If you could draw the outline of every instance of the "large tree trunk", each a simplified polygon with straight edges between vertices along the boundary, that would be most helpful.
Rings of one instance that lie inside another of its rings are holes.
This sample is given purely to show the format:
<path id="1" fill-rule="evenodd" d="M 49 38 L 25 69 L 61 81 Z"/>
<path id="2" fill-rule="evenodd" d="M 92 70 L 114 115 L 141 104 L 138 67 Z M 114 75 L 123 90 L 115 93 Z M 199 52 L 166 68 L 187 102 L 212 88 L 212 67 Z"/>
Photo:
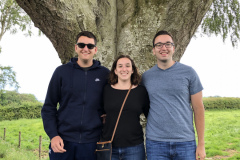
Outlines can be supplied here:
<path id="1" fill-rule="evenodd" d="M 50 40 L 58 53 L 62 63 L 68 62 L 71 57 L 76 56 L 74 51 L 75 37 L 80 31 L 87 30 L 92 32 L 97 36 L 98 42 L 98 50 L 97 57 L 105 66 L 110 67 L 115 57 L 121 54 L 128 54 L 134 59 L 141 72 L 145 71 L 155 64 L 156 60 L 152 53 L 152 40 L 156 32 L 160 30 L 166 30 L 173 34 L 176 48 L 174 57 L 175 61 L 179 61 L 196 30 L 200 24 L 204 16 L 212 4 L 213 0 L 40 0 L 16 0 L 18 4 L 22 7 L 31 18 L 34 23 Z"/>

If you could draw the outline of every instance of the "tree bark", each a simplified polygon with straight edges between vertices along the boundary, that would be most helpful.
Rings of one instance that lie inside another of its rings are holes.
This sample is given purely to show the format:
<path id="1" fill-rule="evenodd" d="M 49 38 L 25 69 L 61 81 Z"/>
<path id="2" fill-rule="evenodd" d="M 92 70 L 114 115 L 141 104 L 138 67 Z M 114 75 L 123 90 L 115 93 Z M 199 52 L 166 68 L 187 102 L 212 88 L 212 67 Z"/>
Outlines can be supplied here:
<path id="1" fill-rule="evenodd" d="M 38 28 L 49 38 L 57 52 L 62 63 L 67 63 L 71 57 L 77 56 L 74 50 L 74 45 L 76 42 L 75 37 L 80 31 L 87 30 L 92 32 L 97 36 L 98 42 L 98 52 L 95 58 L 101 61 L 104 66 L 110 68 L 115 57 L 121 54 L 128 54 L 133 58 L 141 73 L 153 66 L 156 62 L 155 58 L 152 53 L 152 40 L 157 31 L 162 30 L 167 30 L 174 36 L 175 48 L 174 60 L 179 61 L 184 53 L 191 39 L 206 13 L 214 0 L 79 0 L 16 0 L 17 2 L 31 18 L 37 28 Z"/>

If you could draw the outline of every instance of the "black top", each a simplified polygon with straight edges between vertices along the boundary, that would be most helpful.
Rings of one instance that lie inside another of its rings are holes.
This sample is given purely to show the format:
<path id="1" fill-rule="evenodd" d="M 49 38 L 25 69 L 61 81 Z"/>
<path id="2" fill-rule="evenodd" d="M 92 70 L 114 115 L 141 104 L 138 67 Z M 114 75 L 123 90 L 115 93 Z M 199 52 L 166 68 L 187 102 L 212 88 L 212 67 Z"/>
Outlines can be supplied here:
<path id="1" fill-rule="evenodd" d="M 140 124 L 140 114 L 144 113 L 146 118 L 149 110 L 149 99 L 148 94 L 144 86 L 138 85 L 137 87 L 131 90 L 129 95 L 124 106 L 116 131 L 113 142 L 113 147 L 125 147 L 134 146 L 143 143 L 143 134 L 142 127 Z M 104 109 L 107 115 L 106 118 L 106 122 L 103 128 L 102 136 L 101 140 L 106 141 L 111 140 L 114 128 L 123 102 L 128 91 L 129 90 L 120 90 L 112 88 L 109 84 L 104 87 Z"/>

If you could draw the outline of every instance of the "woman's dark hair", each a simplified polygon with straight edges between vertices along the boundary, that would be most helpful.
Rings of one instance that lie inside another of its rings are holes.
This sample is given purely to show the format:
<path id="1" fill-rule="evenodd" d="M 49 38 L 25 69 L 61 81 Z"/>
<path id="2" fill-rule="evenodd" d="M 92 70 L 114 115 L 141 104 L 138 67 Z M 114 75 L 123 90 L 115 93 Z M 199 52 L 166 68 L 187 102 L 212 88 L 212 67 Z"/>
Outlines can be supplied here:
<path id="1" fill-rule="evenodd" d="M 115 73 L 115 71 L 117 64 L 118 60 L 122 58 L 127 58 L 131 61 L 132 65 L 133 72 L 131 76 L 131 84 L 136 85 L 138 85 L 140 83 L 141 77 L 139 73 L 138 74 L 138 70 L 134 62 L 130 57 L 131 56 L 125 55 L 120 55 L 120 56 L 116 58 L 112 65 L 112 66 L 109 77 L 109 83 L 112 85 L 116 84 L 117 82 L 118 84 L 118 77 Z"/>

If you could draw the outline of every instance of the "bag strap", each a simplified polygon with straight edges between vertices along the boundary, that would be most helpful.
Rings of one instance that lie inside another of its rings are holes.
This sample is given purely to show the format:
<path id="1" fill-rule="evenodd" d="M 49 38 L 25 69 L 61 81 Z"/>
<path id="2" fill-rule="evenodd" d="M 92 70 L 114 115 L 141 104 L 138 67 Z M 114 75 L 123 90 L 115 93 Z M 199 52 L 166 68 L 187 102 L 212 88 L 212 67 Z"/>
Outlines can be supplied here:
<path id="1" fill-rule="evenodd" d="M 119 113 L 118 118 L 116 122 L 112 137 L 111 142 L 112 142 L 116 131 L 116 127 L 117 128 L 120 117 L 125 103 L 130 92 L 132 87 L 132 83 L 131 85 L 124 100 Z"/>

